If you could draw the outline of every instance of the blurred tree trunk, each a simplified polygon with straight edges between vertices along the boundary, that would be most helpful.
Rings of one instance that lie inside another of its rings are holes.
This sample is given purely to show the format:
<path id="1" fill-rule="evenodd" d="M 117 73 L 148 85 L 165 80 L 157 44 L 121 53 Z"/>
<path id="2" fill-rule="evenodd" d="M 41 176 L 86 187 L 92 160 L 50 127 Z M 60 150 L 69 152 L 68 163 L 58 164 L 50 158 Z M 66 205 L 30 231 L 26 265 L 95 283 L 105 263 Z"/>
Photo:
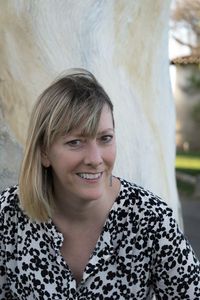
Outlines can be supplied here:
<path id="1" fill-rule="evenodd" d="M 115 1 L 77 0 L 44 1 L 18 0 L 0 1 L 0 45 L 1 49 L 0 62 L 0 75 L 1 81 L 0 94 L 4 119 L 11 129 L 12 133 L 22 146 L 24 141 L 31 108 L 38 94 L 61 72 L 70 67 L 83 67 L 94 73 L 105 88 L 113 101 L 115 108 L 116 128 L 118 144 L 118 154 L 115 173 L 147 188 L 161 196 L 174 210 L 176 218 L 181 220 L 175 180 L 174 164 L 175 156 L 175 110 L 171 92 L 169 76 L 168 45 L 168 28 L 170 1 L 128 0 Z M 15 161 L 15 157 L 9 158 Z"/>

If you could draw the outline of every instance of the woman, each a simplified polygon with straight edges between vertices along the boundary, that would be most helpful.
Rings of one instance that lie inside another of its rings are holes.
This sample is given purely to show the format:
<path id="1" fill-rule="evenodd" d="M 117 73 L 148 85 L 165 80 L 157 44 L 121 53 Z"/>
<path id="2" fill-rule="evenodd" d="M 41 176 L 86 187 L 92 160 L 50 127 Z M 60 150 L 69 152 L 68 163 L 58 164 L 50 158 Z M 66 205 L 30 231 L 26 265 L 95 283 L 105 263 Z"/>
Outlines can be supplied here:
<path id="1" fill-rule="evenodd" d="M 116 152 L 115 131 L 113 113 L 113 106 L 108 96 L 92 74 L 82 69 L 75 69 L 56 81 L 42 93 L 34 107 L 31 118 L 20 176 L 19 185 L 7 189 L 1 194 L 0 261 L 0 299 L 40 299 L 44 300 L 71 299 L 152 299 L 154 293 L 158 299 L 200 299 L 200 286 L 199 263 L 190 246 L 179 229 L 172 215 L 171 209 L 157 197 L 144 189 L 112 175 Z"/>

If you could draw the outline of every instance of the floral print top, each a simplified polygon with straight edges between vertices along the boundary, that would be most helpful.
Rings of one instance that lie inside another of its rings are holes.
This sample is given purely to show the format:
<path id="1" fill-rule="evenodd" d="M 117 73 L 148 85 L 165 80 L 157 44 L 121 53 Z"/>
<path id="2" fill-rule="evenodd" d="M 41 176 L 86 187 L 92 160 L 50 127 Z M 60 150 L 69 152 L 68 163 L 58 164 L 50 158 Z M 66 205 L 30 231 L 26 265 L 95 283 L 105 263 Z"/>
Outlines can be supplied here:
<path id="1" fill-rule="evenodd" d="M 172 211 L 160 198 L 138 186 L 121 179 L 121 190 L 109 214 L 92 255 L 84 271 L 82 280 L 78 286 L 66 262 L 63 258 L 60 251 L 63 240 L 63 236 L 56 228 L 51 220 L 45 223 L 32 221 L 24 214 L 19 205 L 18 192 L 18 187 L 14 186 L 3 191 L 0 198 L 0 300 L 7 300 L 67 300 L 126 300 L 146 300 L 151 299 L 155 295 L 156 299 L 169 300 L 185 299 L 200 300 L 200 265 L 192 250 L 173 217 Z"/>

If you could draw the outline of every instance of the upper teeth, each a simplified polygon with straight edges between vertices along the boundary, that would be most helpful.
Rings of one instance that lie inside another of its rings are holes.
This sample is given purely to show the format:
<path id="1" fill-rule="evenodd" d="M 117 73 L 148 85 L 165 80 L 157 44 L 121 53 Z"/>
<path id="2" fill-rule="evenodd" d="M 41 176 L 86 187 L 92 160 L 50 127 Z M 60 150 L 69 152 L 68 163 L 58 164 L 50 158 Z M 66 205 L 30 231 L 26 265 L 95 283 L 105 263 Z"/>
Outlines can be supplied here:
<path id="1" fill-rule="evenodd" d="M 92 174 L 90 173 L 79 173 L 78 175 L 83 178 L 86 179 L 98 179 L 101 175 L 101 173 Z"/>

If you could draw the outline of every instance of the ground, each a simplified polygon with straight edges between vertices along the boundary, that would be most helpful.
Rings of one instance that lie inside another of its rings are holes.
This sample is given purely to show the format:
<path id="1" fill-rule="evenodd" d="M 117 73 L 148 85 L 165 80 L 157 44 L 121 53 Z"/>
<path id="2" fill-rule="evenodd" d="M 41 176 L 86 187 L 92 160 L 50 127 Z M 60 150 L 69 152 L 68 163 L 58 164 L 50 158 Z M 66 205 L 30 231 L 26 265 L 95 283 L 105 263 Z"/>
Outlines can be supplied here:
<path id="1" fill-rule="evenodd" d="M 200 259 L 200 232 L 199 228 L 200 226 L 200 199 L 198 199 L 194 197 L 186 198 L 186 196 L 180 195 L 183 216 L 184 228 L 184 233 L 188 239 L 194 250 L 198 258 Z"/>

